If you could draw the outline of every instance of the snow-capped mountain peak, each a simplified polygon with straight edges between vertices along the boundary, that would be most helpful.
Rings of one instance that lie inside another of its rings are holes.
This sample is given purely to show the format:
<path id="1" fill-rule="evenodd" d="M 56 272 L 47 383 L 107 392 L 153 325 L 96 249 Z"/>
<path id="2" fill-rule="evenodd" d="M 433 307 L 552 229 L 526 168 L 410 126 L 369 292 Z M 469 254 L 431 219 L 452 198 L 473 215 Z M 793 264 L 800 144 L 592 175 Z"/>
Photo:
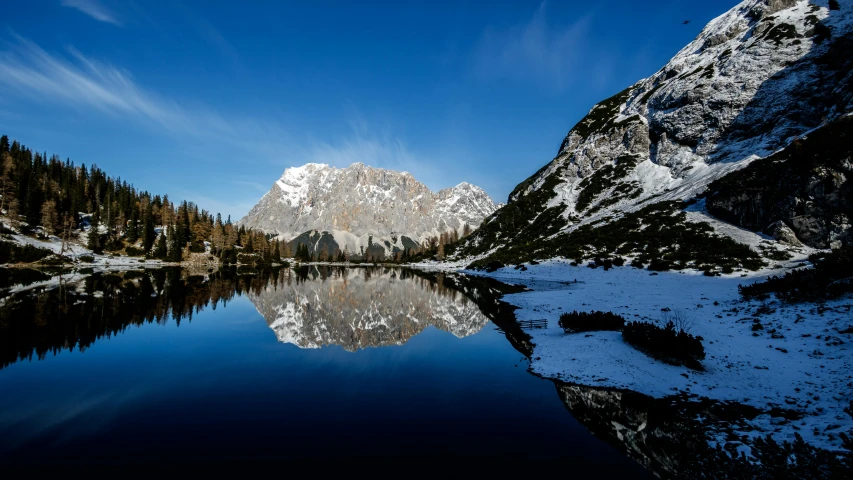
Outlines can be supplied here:
<path id="1" fill-rule="evenodd" d="M 297 167 L 287 168 L 273 187 L 240 222 L 246 226 L 278 234 L 287 241 L 309 231 L 330 232 L 341 251 L 347 246 L 352 253 L 372 244 L 398 244 L 403 236 L 419 243 L 430 237 L 454 230 L 461 233 L 465 224 L 475 229 L 484 219 L 498 208 L 485 191 L 467 182 L 434 193 L 408 173 L 371 167 L 361 163 L 355 163 L 345 168 L 338 168 L 323 164 L 310 163 Z"/>
<path id="2" fill-rule="evenodd" d="M 514 189 L 508 200 L 516 209 L 502 209 L 488 221 L 516 227 L 522 231 L 535 224 L 538 231 L 525 235 L 514 228 L 501 228 L 471 240 L 485 253 L 519 238 L 549 237 L 634 211 L 651 202 L 689 199 L 705 191 L 709 184 L 783 148 L 796 139 L 853 111 L 853 2 L 835 2 L 831 10 L 827 1 L 787 0 L 745 0 L 712 21 L 658 72 L 594 106 L 565 136 L 554 159 Z M 514 220 L 520 216 L 529 220 L 519 223 Z"/>

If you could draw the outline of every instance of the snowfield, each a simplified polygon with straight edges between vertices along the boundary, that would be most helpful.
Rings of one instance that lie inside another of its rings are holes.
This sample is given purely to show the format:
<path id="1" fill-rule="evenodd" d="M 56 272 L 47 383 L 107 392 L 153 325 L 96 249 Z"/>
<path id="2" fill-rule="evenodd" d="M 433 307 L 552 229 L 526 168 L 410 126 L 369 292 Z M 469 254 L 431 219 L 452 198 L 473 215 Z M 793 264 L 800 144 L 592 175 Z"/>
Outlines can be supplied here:
<path id="1" fill-rule="evenodd" d="M 853 353 L 850 342 L 853 331 L 853 299 L 849 298 L 818 304 L 784 304 L 774 299 L 745 302 L 738 296 L 737 285 L 763 280 L 770 272 L 709 278 L 695 272 L 651 272 L 627 267 L 608 270 L 572 266 L 561 260 L 552 260 L 536 265 L 526 265 L 527 271 L 504 268 L 487 275 L 506 282 L 528 286 L 531 291 L 505 296 L 504 300 L 520 308 L 515 312 L 518 320 L 547 320 L 547 328 L 528 330 L 535 345 L 530 368 L 533 373 L 578 384 L 631 390 L 656 397 L 665 397 L 682 392 L 721 401 L 732 401 L 769 411 L 774 408 L 803 412 L 803 418 L 791 421 L 765 413 L 748 422 L 752 429 L 742 435 L 753 436 L 772 434 L 776 440 L 793 440 L 796 431 L 809 443 L 826 448 L 840 448 L 838 433 L 853 429 L 853 417 L 844 411 L 853 397 Z M 564 333 L 557 323 L 562 312 L 602 310 L 621 314 L 627 321 L 640 320 L 662 324 L 663 308 L 686 313 L 692 334 L 703 337 L 706 354 L 703 372 L 659 362 L 624 343 L 619 332 Z M 756 317 L 763 328 L 753 332 Z M 483 272 L 465 272 L 480 276 Z"/>

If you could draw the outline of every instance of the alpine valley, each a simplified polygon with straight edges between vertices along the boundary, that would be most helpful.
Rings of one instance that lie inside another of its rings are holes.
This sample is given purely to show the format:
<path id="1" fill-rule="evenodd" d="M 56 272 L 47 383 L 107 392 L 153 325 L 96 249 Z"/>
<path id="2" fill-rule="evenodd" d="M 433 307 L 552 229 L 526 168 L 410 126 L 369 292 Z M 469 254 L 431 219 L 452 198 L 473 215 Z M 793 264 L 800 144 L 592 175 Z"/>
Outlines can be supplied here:
<path id="1" fill-rule="evenodd" d="M 562 124 L 553 139 L 556 155 L 529 165 L 503 205 L 467 182 L 435 192 L 409 174 L 356 163 L 345 167 L 295 161 L 242 219 L 234 223 L 195 204 L 142 190 L 100 169 L 49 156 L 0 135 L 0 392 L 0 431 L 0 464 L 24 468 L 146 465 L 154 459 L 165 468 L 247 469 L 297 465 L 392 466 L 393 471 L 469 463 L 477 468 L 538 467 L 586 478 L 853 479 L 853 0 L 744 0 L 713 20 L 659 70 L 595 105 L 572 127 Z M 283 71 L 294 72 L 293 85 L 317 88 L 301 102 L 317 109 L 316 98 L 335 103 L 328 86 L 352 82 L 347 94 L 360 91 L 359 77 L 401 92 L 370 91 L 389 102 L 419 85 L 373 69 L 393 49 L 395 63 L 423 59 L 404 41 L 371 58 L 378 33 L 364 27 L 352 7 L 338 24 L 323 13 L 314 18 L 324 39 L 295 57 L 286 47 L 251 64 L 269 64 L 278 82 Z M 1 118 L 9 117 L 17 93 L 38 87 L 71 100 L 79 90 L 97 96 L 99 109 L 143 112 L 164 126 L 177 128 L 195 117 L 135 88 L 131 78 L 68 48 L 74 61 L 52 61 L 51 55 L 13 33 L 41 69 L 63 73 L 57 83 L 4 50 L 0 55 Z M 570 43 L 544 41 L 545 1 L 510 49 L 547 59 Z M 441 31 L 433 22 L 409 22 L 391 6 L 369 12 L 399 29 Z M 336 71 L 344 44 L 351 41 L 366 54 L 347 56 L 349 73 L 314 82 L 314 75 Z M 210 24 L 196 28 L 221 50 L 237 52 Z M 279 30 L 308 42 L 301 29 L 255 29 L 266 46 Z M 99 19 L 130 32 L 144 27 L 107 16 L 98 5 Z M 518 98 L 488 98 L 526 104 L 541 99 L 520 88 Z M 92 17 L 95 2 L 60 2 Z M 474 160 L 507 166 L 481 146 Z M 364 157 L 329 150 L 325 163 Z M 509 132 L 485 122 L 483 139 Z M 670 38 L 669 56 L 696 32 L 688 37 Z M 504 10 L 473 3 L 487 18 Z M 204 115 L 215 128 L 226 116 Z M 415 71 L 432 88 L 428 68 Z M 341 34 L 353 24 L 360 30 L 351 37 Z"/>

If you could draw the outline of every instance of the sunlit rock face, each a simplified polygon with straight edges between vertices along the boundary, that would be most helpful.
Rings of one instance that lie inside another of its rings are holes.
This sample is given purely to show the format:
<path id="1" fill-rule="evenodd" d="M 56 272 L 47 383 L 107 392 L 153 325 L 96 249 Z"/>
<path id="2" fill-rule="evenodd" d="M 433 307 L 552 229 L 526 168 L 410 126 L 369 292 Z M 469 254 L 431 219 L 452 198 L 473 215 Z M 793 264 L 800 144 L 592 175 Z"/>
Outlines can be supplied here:
<path id="1" fill-rule="evenodd" d="M 440 280 L 418 277 L 405 270 L 372 268 L 358 269 L 307 268 L 300 271 L 289 271 L 281 276 L 278 282 L 266 286 L 262 291 L 249 293 L 249 297 L 281 342 L 293 344 L 301 348 L 317 348 L 329 345 L 339 345 L 349 352 L 369 347 L 401 345 L 431 325 L 461 338 L 479 332 L 489 321 L 476 304 L 461 293 L 443 285 Z"/>
<path id="2" fill-rule="evenodd" d="M 853 2 L 838 2 L 839 8 L 831 10 L 826 2 L 799 0 L 744 0 L 706 25 L 699 35 L 657 72 L 596 105 L 566 134 L 555 157 L 513 190 L 506 206 L 485 219 L 480 228 L 466 242 L 466 254 L 490 255 L 505 248 L 517 247 L 623 215 L 655 202 L 688 200 L 704 193 L 710 184 L 782 149 L 853 112 L 853 54 Z M 797 225 L 785 218 L 774 218 L 754 228 L 770 233 L 768 226 L 782 219 L 809 245 L 825 248 L 849 229 L 849 217 L 832 219 L 823 226 L 815 225 L 815 213 L 807 211 Z M 807 182 L 782 193 L 796 199 L 798 189 L 808 189 Z"/>
<path id="3" fill-rule="evenodd" d="M 290 241 L 307 232 L 324 232 L 334 240 L 334 248 L 355 253 L 374 244 L 389 253 L 411 247 L 429 238 L 451 230 L 462 234 L 466 224 L 471 228 L 475 228 L 498 207 L 483 189 L 465 182 L 435 193 L 408 173 L 376 168 L 357 163 L 345 168 L 336 168 L 328 165 L 312 163 L 286 169 L 282 176 L 239 223 L 247 227 L 276 234 L 285 240 Z M 311 250 L 315 242 L 305 240 L 301 243 L 306 243 Z"/>

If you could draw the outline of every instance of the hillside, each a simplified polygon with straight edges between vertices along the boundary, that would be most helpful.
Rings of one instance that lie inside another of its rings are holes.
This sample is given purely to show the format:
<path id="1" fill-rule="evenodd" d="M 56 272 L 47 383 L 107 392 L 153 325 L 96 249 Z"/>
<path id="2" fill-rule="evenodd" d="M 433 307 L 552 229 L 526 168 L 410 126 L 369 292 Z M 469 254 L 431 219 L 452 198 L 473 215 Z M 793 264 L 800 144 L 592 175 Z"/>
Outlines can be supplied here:
<path id="1" fill-rule="evenodd" d="M 481 259 L 475 265 L 518 262 L 561 256 L 580 259 L 606 255 L 643 257 L 638 263 L 647 265 L 655 259 L 675 267 L 693 266 L 711 271 L 759 267 L 758 251 L 741 248 L 735 239 L 681 211 L 724 183 L 714 183 L 785 147 L 819 150 L 821 141 L 809 142 L 809 132 L 820 130 L 843 131 L 850 122 L 842 118 L 853 110 L 853 58 L 849 55 L 853 41 L 853 5 L 846 1 L 835 11 L 822 2 L 747 0 L 712 21 L 660 71 L 595 106 L 565 137 L 554 159 L 512 190 L 507 205 L 488 218 L 462 249 L 463 255 Z M 850 215 L 849 209 L 817 214 L 825 224 L 816 230 L 812 221 L 793 221 L 794 214 L 768 216 L 738 225 L 794 243 L 820 248 L 849 240 Z M 651 249 L 645 231 L 651 224 L 666 242 Z M 789 184 L 785 192 L 774 192 L 774 198 L 793 198 L 807 186 Z M 696 259 L 697 251 L 720 251 L 710 263 Z M 710 211 L 730 220 L 738 215 L 723 215 L 720 201 L 713 200 Z M 820 173 L 837 177 L 838 188 L 845 192 L 843 171 Z M 809 190 L 822 205 L 821 195 L 832 195 L 833 189 Z M 834 153 L 841 165 L 850 155 L 850 149 Z M 631 242 L 617 242 L 613 234 L 632 236 Z M 771 172 L 775 166 L 764 161 L 763 168 Z M 701 200 L 697 208 L 707 215 Z"/>

